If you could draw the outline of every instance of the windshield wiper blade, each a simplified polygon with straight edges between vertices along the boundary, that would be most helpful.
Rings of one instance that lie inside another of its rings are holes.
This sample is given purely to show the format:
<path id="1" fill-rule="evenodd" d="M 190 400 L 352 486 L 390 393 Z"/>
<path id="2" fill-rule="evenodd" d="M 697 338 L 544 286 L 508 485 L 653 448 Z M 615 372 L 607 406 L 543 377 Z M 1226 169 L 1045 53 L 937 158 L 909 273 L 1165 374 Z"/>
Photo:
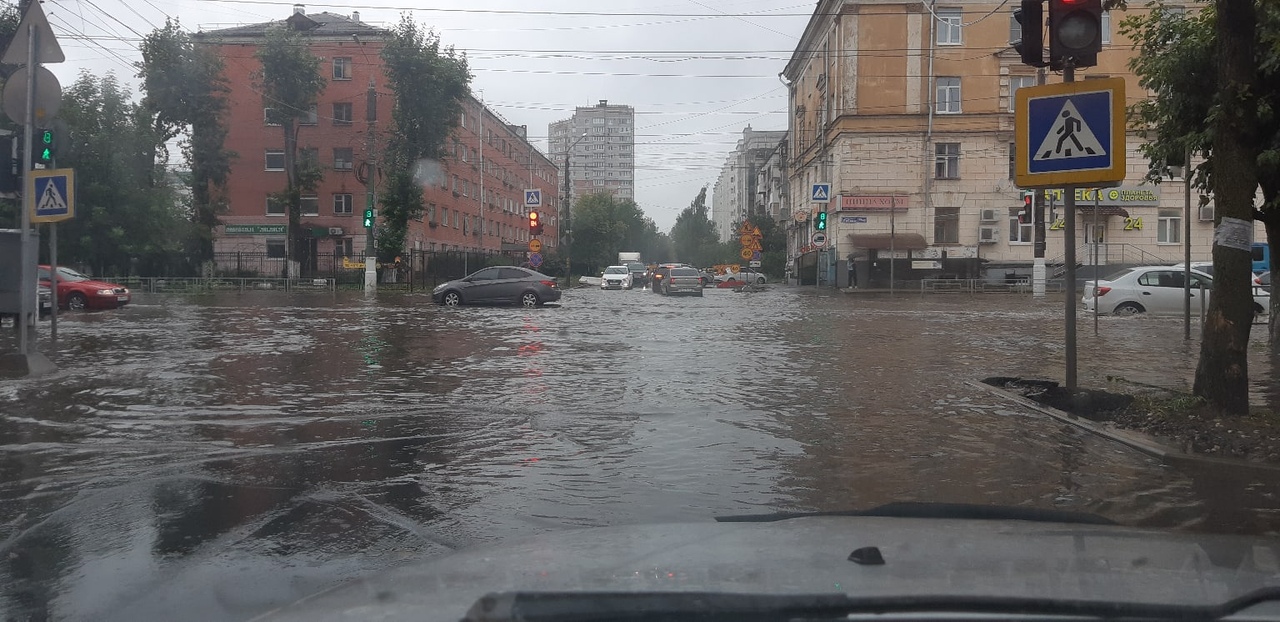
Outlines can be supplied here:
<path id="1" fill-rule="evenodd" d="M 1090 513 L 1029 507 L 947 503 L 912 502 L 895 502 L 868 509 L 822 512 L 719 516 L 714 519 L 718 522 L 773 522 L 796 518 L 833 516 L 860 517 L 929 518 L 983 520 L 1020 520 L 1024 521 L 1104 525 L 1116 525 L 1115 521 Z"/>
<path id="2" fill-rule="evenodd" d="M 1262 602 L 1280 600 L 1280 586 L 1260 589 L 1224 603 L 1204 606 L 1030 598 L 974 596 L 920 596 L 852 597 L 840 594 L 780 595 L 680 592 L 637 593 L 629 592 L 516 592 L 490 593 L 479 599 L 464 617 L 463 622 L 593 622 L 607 620 L 614 622 L 660 620 L 709 622 L 842 619 L 861 614 L 970 614 L 1036 616 L 1047 618 L 1101 618 L 1111 620 L 1217 620 Z"/>

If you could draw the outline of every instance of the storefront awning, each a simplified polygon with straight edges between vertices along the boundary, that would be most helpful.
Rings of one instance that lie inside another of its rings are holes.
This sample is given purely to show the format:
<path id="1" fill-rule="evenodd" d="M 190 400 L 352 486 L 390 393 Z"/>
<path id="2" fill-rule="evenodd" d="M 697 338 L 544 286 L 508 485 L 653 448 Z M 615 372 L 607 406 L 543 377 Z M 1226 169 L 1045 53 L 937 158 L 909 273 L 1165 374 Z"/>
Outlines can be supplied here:
<path id="1" fill-rule="evenodd" d="M 895 250 L 922 250 L 928 247 L 928 243 L 922 235 L 915 233 L 900 233 L 893 235 L 886 233 L 879 233 L 875 234 L 849 234 L 848 239 L 856 249 L 877 250 L 889 250 L 891 246 Z"/>
<path id="2" fill-rule="evenodd" d="M 1096 206 L 1096 212 L 1099 217 L 1118 216 L 1128 218 L 1130 213 L 1124 208 L 1117 206 L 1104 206 Z M 1078 215 L 1084 217 L 1090 217 L 1094 214 L 1095 206 L 1082 204 L 1076 204 Z"/>

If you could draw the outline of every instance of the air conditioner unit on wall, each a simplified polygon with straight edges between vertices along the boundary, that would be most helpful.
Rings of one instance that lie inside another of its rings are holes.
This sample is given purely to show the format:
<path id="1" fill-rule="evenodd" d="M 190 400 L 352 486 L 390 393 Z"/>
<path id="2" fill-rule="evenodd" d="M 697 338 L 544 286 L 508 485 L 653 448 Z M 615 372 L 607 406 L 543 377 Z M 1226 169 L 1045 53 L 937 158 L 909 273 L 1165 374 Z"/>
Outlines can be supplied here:
<path id="1" fill-rule="evenodd" d="M 982 209 L 980 213 L 980 220 L 983 222 L 997 222 L 997 211 L 994 209 Z"/>
<path id="2" fill-rule="evenodd" d="M 1199 221 L 1213 221 L 1215 217 L 1215 206 L 1211 205 L 1199 206 Z"/>
<path id="3" fill-rule="evenodd" d="M 979 228 L 979 242 L 985 244 L 996 243 L 999 238 L 998 227 L 989 227 L 985 226 Z"/>
<path id="4" fill-rule="evenodd" d="M 330 236 L 341 236 L 344 232 L 343 228 L 339 227 L 330 227 L 328 230 Z"/>

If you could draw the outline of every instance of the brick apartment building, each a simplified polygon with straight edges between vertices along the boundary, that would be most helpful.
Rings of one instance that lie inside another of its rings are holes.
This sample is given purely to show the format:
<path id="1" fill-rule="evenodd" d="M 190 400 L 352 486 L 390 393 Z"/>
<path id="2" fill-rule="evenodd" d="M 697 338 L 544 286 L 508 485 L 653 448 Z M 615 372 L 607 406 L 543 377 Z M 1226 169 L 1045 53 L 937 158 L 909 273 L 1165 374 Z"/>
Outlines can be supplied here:
<path id="1" fill-rule="evenodd" d="M 391 128 L 392 93 L 380 57 L 388 31 L 360 22 L 359 15 L 307 14 L 303 5 L 295 5 L 292 15 L 283 20 L 200 33 L 201 43 L 214 46 L 224 62 L 229 92 L 227 148 L 234 153 L 227 189 L 229 205 L 215 234 L 214 246 L 220 269 L 235 267 L 269 273 L 283 268 L 287 216 L 284 207 L 268 198 L 286 187 L 282 129 L 269 123 L 261 94 L 256 91 L 254 74 L 262 69 L 255 55 L 269 28 L 283 24 L 305 33 L 313 54 L 320 58 L 326 84 L 309 116 L 300 121 L 298 135 L 299 156 L 317 160 L 325 175 L 314 193 L 303 197 L 302 225 L 307 241 L 305 254 L 298 259 L 303 273 L 326 273 L 364 255 L 367 235 L 362 223 L 369 164 L 385 146 Z M 405 250 L 486 252 L 516 252 L 527 247 L 528 237 L 523 188 L 542 188 L 544 200 L 544 243 L 554 249 L 559 171 L 553 163 L 527 140 L 527 128 L 510 123 L 469 96 L 441 161 L 421 167 L 425 212 L 420 220 L 410 222 Z M 376 94 L 376 121 L 367 121 L 371 86 Z"/>

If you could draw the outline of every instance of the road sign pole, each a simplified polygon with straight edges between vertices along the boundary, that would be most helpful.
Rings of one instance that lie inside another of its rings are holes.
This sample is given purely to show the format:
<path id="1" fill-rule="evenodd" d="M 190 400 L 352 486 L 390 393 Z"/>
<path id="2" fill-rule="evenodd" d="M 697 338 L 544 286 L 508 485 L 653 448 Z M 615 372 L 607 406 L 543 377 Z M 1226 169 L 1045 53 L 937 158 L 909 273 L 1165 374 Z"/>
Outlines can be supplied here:
<path id="1" fill-rule="evenodd" d="M 890 268 L 890 284 L 889 282 L 890 296 L 892 297 L 894 293 L 895 267 L 896 251 L 896 227 L 895 223 L 896 201 L 896 195 L 891 195 L 890 222 L 890 256 L 889 260 Z"/>
<path id="2" fill-rule="evenodd" d="M 33 347 L 28 338 L 28 327 L 31 320 L 27 312 L 29 302 L 25 297 L 32 291 L 37 292 L 36 303 L 38 316 L 38 284 L 31 283 L 31 279 L 36 279 L 36 267 L 26 265 L 31 224 L 29 204 L 34 202 L 34 197 L 27 196 L 24 190 L 20 211 L 20 257 L 24 265 L 20 271 L 18 282 L 21 299 L 18 307 L 20 311 L 16 323 L 18 327 L 18 348 L 20 355 L 29 355 Z M 36 55 L 38 30 L 34 22 L 30 22 L 27 27 L 28 31 L 27 50 L 27 85 L 26 112 L 24 120 L 24 157 L 21 170 L 25 179 L 32 167 L 33 134 L 34 130 Z M 56 281 L 52 285 L 56 290 Z"/>
<path id="3" fill-rule="evenodd" d="M 49 244 L 50 254 L 50 271 L 51 281 L 50 283 L 51 293 L 50 336 L 51 341 L 57 342 L 57 317 L 59 300 L 57 293 L 57 281 L 56 277 L 58 273 L 57 236 L 58 223 L 54 222 L 49 223 L 50 231 L 50 240 Z"/>
<path id="4" fill-rule="evenodd" d="M 1073 396 L 1077 389 L 1077 354 L 1076 297 L 1076 252 L 1075 229 L 1075 184 L 1068 184 L 1063 187 L 1064 196 L 1065 224 L 1064 240 L 1065 248 L 1065 292 L 1065 383 L 1068 394 Z M 1073 62 L 1068 58 L 1063 69 L 1064 83 L 1071 83 L 1075 81 Z"/>

